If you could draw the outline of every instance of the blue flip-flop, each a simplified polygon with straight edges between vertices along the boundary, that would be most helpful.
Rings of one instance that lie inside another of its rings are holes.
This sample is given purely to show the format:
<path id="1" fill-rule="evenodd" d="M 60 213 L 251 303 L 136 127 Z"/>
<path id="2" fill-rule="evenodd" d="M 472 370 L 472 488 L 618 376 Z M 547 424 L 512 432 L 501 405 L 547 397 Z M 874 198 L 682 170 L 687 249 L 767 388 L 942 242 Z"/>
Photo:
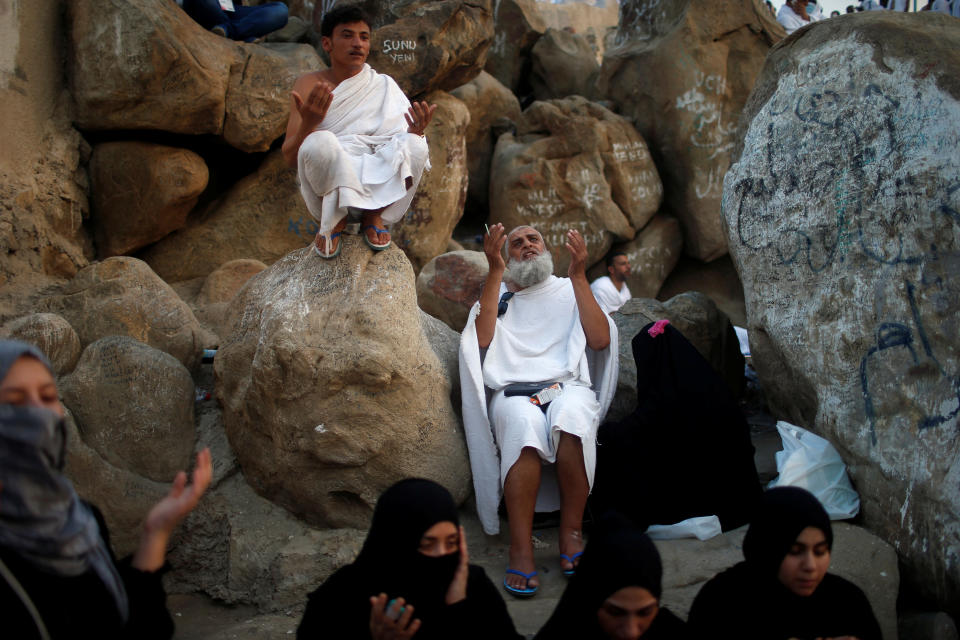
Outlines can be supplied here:
<path id="1" fill-rule="evenodd" d="M 369 224 L 361 227 L 361 232 L 367 245 L 375 251 L 381 251 L 387 249 L 391 244 L 393 240 L 389 240 L 384 244 L 376 244 L 371 242 L 364 230 L 373 228 L 376 234 L 389 232 L 387 228 L 382 229 L 377 227 L 373 224 Z"/>
<path id="2" fill-rule="evenodd" d="M 580 551 L 575 553 L 571 556 L 561 553 L 560 555 L 561 559 L 564 559 L 571 563 L 572 568 L 562 570 L 565 577 L 571 577 L 575 575 L 576 571 L 576 566 L 574 561 L 582 555 L 584 551 Z"/>
<path id="3" fill-rule="evenodd" d="M 325 259 L 331 259 L 337 257 L 340 253 L 342 247 L 343 241 L 337 242 L 337 247 L 332 254 L 323 252 L 318 248 L 316 239 L 315 238 L 312 244 L 312 249 L 315 254 Z M 325 246 L 327 249 L 334 239 L 338 238 L 342 235 L 340 231 L 331 234 L 328 240 L 325 240 Z"/>
<path id="4" fill-rule="evenodd" d="M 538 590 L 538 586 L 529 587 L 529 581 L 528 586 L 523 589 L 518 589 L 509 585 L 505 576 L 503 581 L 503 585 L 506 591 L 512 595 L 519 598 L 529 598 L 536 594 Z M 528 581 L 539 573 L 536 570 L 528 574 L 521 571 L 509 568 L 505 570 L 507 574 L 514 574 L 523 577 Z"/>

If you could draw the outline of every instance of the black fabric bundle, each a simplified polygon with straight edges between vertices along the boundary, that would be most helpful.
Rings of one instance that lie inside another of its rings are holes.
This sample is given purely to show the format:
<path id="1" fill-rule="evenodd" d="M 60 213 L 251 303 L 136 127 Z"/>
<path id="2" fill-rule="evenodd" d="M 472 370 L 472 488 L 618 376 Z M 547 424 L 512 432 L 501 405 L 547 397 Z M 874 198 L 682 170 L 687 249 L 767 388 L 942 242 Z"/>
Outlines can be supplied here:
<path id="1" fill-rule="evenodd" d="M 621 511 L 642 529 L 653 524 L 672 524 L 694 516 L 718 515 L 723 530 L 739 527 L 747 522 L 762 491 L 753 460 L 754 450 L 745 418 L 726 384 L 681 333 L 670 325 L 665 326 L 662 334 L 652 337 L 647 333 L 652 324 L 645 326 L 633 339 L 632 348 L 637 370 L 637 409 L 619 422 L 604 423 L 598 433 L 596 477 L 590 507 L 598 515 L 612 509 Z"/>
<path id="2" fill-rule="evenodd" d="M 658 551 L 648 536 L 623 516 L 615 512 L 607 512 L 592 534 L 578 566 L 553 614 L 537 635 L 535 640 L 556 640 L 572 638 L 588 640 L 605 637 L 597 621 L 597 613 L 604 601 L 623 587 L 643 587 L 659 600 L 661 593 L 662 566 Z M 685 638 L 683 623 L 667 609 L 662 607 L 643 638 Z"/>
<path id="3" fill-rule="evenodd" d="M 828 573 L 811 596 L 796 595 L 780 582 L 778 575 L 783 560 L 802 531 L 810 526 L 823 530 L 828 546 L 832 547 L 833 535 L 828 515 L 817 499 L 804 489 L 793 487 L 777 487 L 765 493 L 744 540 L 743 548 L 745 560 L 710 580 L 699 592 L 691 608 L 688 623 L 692 637 L 727 635 L 749 639 L 777 640 L 791 638 L 803 640 L 824 637 L 854 636 L 862 640 L 880 640 L 881 632 L 868 600 L 860 588 L 844 579 Z"/>

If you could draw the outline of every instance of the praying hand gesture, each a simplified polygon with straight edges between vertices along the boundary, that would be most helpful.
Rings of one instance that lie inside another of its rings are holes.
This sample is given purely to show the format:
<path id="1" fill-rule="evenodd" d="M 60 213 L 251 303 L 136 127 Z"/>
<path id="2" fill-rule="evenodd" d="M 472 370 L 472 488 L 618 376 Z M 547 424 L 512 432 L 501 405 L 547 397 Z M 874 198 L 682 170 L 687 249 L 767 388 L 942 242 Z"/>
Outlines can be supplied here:
<path id="1" fill-rule="evenodd" d="M 407 113 L 404 116 L 408 124 L 408 133 L 414 134 L 422 136 L 430 122 L 437 107 L 437 104 L 429 105 L 426 101 L 420 102 L 413 102 Z"/>
<path id="2" fill-rule="evenodd" d="M 132 566 L 142 571 L 156 571 L 164 565 L 167 545 L 174 529 L 184 517 L 194 509 L 211 482 L 212 476 L 212 458 L 209 448 L 205 448 L 197 455 L 192 484 L 187 487 L 187 474 L 183 471 L 178 472 L 173 482 L 170 492 L 153 506 L 144 522 L 140 545 L 132 561 Z"/>
<path id="3" fill-rule="evenodd" d="M 585 240 L 577 230 L 572 229 L 567 232 L 567 241 L 565 245 L 571 256 L 571 261 L 568 270 L 568 277 L 573 278 L 580 276 L 585 277 L 586 262 L 588 254 Z"/>
<path id="4" fill-rule="evenodd" d="M 312 132 L 324 119 L 332 101 L 334 86 L 322 80 L 315 82 L 305 100 L 295 89 L 291 94 L 296 108 L 300 115 L 302 126 Z"/>

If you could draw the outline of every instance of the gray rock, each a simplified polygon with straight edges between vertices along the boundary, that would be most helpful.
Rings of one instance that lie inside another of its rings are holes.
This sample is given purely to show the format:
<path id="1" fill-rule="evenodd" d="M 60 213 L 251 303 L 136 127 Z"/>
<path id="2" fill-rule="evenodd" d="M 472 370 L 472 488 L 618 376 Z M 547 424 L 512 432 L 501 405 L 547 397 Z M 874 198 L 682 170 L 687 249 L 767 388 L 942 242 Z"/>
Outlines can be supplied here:
<path id="1" fill-rule="evenodd" d="M 82 348 L 79 338 L 69 323 L 60 315 L 49 313 L 35 313 L 9 321 L 0 328 L 0 334 L 35 345 L 47 356 L 53 366 L 55 374 L 59 376 L 72 371 L 80 357 Z"/>
<path id="2" fill-rule="evenodd" d="M 829 439 L 844 457 L 861 498 L 863 524 L 898 548 L 908 589 L 955 615 L 960 611 L 960 450 L 957 334 L 960 327 L 960 249 L 960 204 L 956 168 L 960 163 L 955 123 L 960 119 L 960 84 L 943 56 L 955 56 L 960 44 L 960 22 L 938 14 L 869 13 L 834 21 L 823 21 L 786 40 L 771 53 L 744 112 L 742 138 L 725 181 L 724 210 L 732 256 L 744 285 L 754 364 L 774 412 Z"/>
<path id="3" fill-rule="evenodd" d="M 437 91 L 424 98 L 430 103 L 438 106 L 426 131 L 432 170 L 424 172 L 417 192 L 406 215 L 392 227 L 393 241 L 402 248 L 416 272 L 428 261 L 444 252 L 455 227 L 463 214 L 468 182 L 466 135 L 471 116 L 465 104 L 448 93 Z"/>
<path id="4" fill-rule="evenodd" d="M 96 341 L 87 347 L 73 372 L 61 380 L 60 389 L 64 404 L 70 408 L 86 442 L 108 462 L 117 467 L 158 482 L 171 482 L 179 470 L 189 467 L 194 447 L 194 386 L 189 371 L 172 356 L 126 336 L 110 336 Z"/>
<path id="5" fill-rule="evenodd" d="M 519 101 L 508 88 L 484 70 L 470 82 L 451 91 L 452 95 L 466 104 L 470 114 L 470 120 L 466 135 L 467 161 L 469 176 L 466 210 L 471 211 L 481 219 L 486 219 L 489 202 L 489 179 L 492 156 L 497 137 L 507 128 L 512 128 L 520 120 L 521 112 Z"/>
<path id="6" fill-rule="evenodd" d="M 61 314 L 76 331 L 83 347 L 105 336 L 128 336 L 170 354 L 191 370 L 199 363 L 202 347 L 201 328 L 191 310 L 166 283 L 161 280 L 146 263 L 131 257 L 113 257 L 82 269 L 73 279 L 57 289 L 54 294 L 42 301 L 43 310 Z"/>
<path id="7" fill-rule="evenodd" d="M 251 46 L 227 40 L 203 29 L 172 2 L 157 4 L 146 0 L 112 3 L 79 0 L 67 4 L 70 33 L 69 69 L 72 92 L 76 102 L 78 125 L 84 129 L 153 129 L 177 133 L 222 135 L 229 144 L 245 151 L 265 151 L 283 134 L 289 111 L 289 91 L 298 75 L 324 67 L 317 53 L 308 45 Z"/>
<path id="8" fill-rule="evenodd" d="M 90 166 L 93 201 L 93 220 L 99 256 L 103 258 L 130 253 L 160 239 L 175 230 L 184 226 L 188 215 L 208 183 L 208 169 L 202 158 L 193 151 L 149 143 L 124 141 L 103 143 L 95 146 Z"/>
<path id="9" fill-rule="evenodd" d="M 304 203 L 298 187 L 296 170 L 287 167 L 280 151 L 268 155 L 256 171 L 240 180 L 219 200 L 211 204 L 200 215 L 192 216 L 187 226 L 156 243 L 139 254 L 164 280 L 178 281 L 207 276 L 231 260 L 251 259 L 270 264 L 291 251 L 309 244 L 314 238 L 317 228 Z"/>
<path id="10" fill-rule="evenodd" d="M 620 28 L 616 37 L 616 46 L 606 51 L 597 92 L 613 101 L 623 115 L 632 120 L 654 153 L 663 181 L 668 211 L 680 219 L 683 227 L 685 252 L 706 262 L 723 256 L 727 250 L 720 211 L 723 177 L 729 165 L 737 120 L 771 45 L 785 35 L 762 2 L 739 0 L 720 4 L 709 0 L 664 3 L 659 0 L 627 0 L 621 4 Z"/>
<path id="11" fill-rule="evenodd" d="M 86 443 L 77 428 L 68 407 L 67 426 L 67 455 L 65 473 L 71 480 L 79 496 L 97 506 L 103 514 L 111 534 L 111 544 L 116 555 L 121 558 L 134 552 L 139 545 L 143 520 L 151 507 L 169 491 L 169 484 L 156 482 L 124 469 L 115 466 L 108 462 Z"/>
<path id="12" fill-rule="evenodd" d="M 465 326 L 470 308 L 478 301 L 488 272 L 488 265 L 485 255 L 478 251 L 461 250 L 447 253 L 436 257 L 424 266 L 417 278 L 417 294 L 419 307 L 433 317 L 442 321 L 455 332 L 461 332 Z"/>
<path id="13" fill-rule="evenodd" d="M 589 265 L 602 258 L 615 240 L 628 241 L 653 217 L 660 204 L 659 177 L 644 140 L 627 120 L 582 97 L 575 96 L 565 99 L 536 102 L 524 111 L 516 134 L 504 133 L 498 140 L 491 169 L 490 222 L 503 222 L 508 230 L 520 224 L 531 224 L 541 232 L 553 256 L 556 273 L 566 273 L 570 254 L 564 246 L 566 232 L 573 227 L 582 233 L 587 243 Z"/>
<path id="14" fill-rule="evenodd" d="M 617 325 L 619 336 L 619 361 L 620 371 L 616 393 L 607 415 L 607 420 L 620 420 L 634 410 L 637 401 L 636 366 L 633 358 L 631 341 L 646 324 L 666 318 L 697 350 L 731 388 L 731 392 L 737 395 L 742 391 L 744 362 L 735 333 L 728 319 L 707 296 L 698 292 L 687 292 L 662 303 L 652 299 L 632 298 L 612 316 Z"/>
<path id="15" fill-rule="evenodd" d="M 346 235 L 341 255 L 332 261 L 320 258 L 307 249 L 292 252 L 251 281 L 233 302 L 228 322 L 233 330 L 225 337 L 214 361 L 217 395 L 222 405 L 227 433 L 247 478 L 256 491 L 312 523 L 335 527 L 365 526 L 379 493 L 401 478 L 415 475 L 431 478 L 446 486 L 459 502 L 467 496 L 470 479 L 465 444 L 450 402 L 449 381 L 422 331 L 411 266 L 397 247 L 372 253 L 359 236 Z"/>
<path id="16" fill-rule="evenodd" d="M 538 100 L 544 100 L 579 95 L 589 99 L 594 98 L 596 81 L 599 75 L 600 68 L 594 51 L 584 37 L 566 30 L 548 28 L 533 46 L 531 53 L 531 74 L 530 79 L 534 97 Z"/>
<path id="17" fill-rule="evenodd" d="M 944 612 L 929 613 L 907 613 L 900 616 L 898 622 L 898 629 L 900 640 L 956 640 L 960 639 L 957 628 L 952 618 Z"/>
<path id="18" fill-rule="evenodd" d="M 338 568 L 352 561 L 359 551 L 366 532 L 352 529 L 320 530 L 310 528 L 279 507 L 255 494 L 241 475 L 237 472 L 206 495 L 195 510 L 185 520 L 176 534 L 168 557 L 173 570 L 165 576 L 165 587 L 172 592 L 201 591 L 230 605 L 245 604 L 254 605 L 262 611 L 276 611 L 303 603 L 306 596 Z"/>
<path id="19" fill-rule="evenodd" d="M 457 414 L 460 415 L 461 404 L 460 395 L 459 350 L 460 334 L 436 318 L 421 310 L 420 317 L 423 331 L 430 345 L 442 366 L 446 377 L 450 384 L 452 405 Z"/>

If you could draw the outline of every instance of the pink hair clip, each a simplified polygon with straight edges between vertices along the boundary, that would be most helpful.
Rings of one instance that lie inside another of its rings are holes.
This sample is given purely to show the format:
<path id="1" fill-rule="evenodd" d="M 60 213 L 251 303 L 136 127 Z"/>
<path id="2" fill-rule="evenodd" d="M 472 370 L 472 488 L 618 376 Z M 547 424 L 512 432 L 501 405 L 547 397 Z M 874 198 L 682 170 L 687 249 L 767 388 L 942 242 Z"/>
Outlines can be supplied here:
<path id="1" fill-rule="evenodd" d="M 653 326 L 648 330 L 648 334 L 653 338 L 654 338 L 663 333 L 664 333 L 665 327 L 670 323 L 668 319 L 662 319 L 656 322 L 655 322 Z"/>

